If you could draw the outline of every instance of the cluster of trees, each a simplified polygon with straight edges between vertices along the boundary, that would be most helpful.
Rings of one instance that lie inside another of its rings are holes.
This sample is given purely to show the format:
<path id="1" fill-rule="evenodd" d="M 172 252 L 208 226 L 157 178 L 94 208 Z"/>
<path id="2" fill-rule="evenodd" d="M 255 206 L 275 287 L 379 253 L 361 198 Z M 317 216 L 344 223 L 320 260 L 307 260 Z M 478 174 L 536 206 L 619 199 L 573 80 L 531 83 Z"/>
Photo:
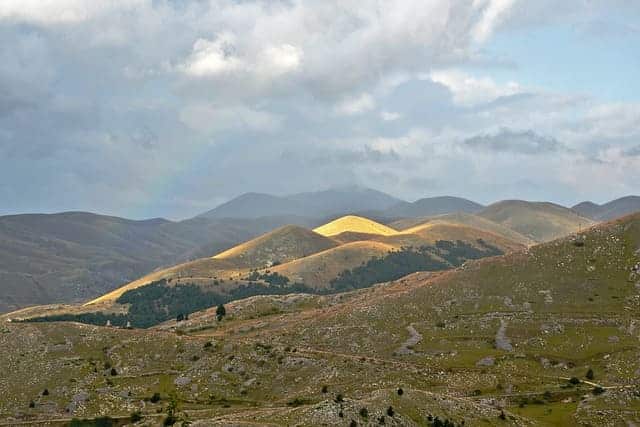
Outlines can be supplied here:
<path id="1" fill-rule="evenodd" d="M 477 247 L 465 242 L 438 241 L 434 246 L 425 245 L 418 248 L 406 247 L 388 254 L 383 257 L 375 257 L 359 267 L 341 272 L 330 284 L 333 291 L 343 291 L 367 287 L 373 284 L 395 280 L 412 273 L 419 271 L 436 271 L 459 266 L 467 260 L 503 254 L 500 250 L 479 239 Z"/>

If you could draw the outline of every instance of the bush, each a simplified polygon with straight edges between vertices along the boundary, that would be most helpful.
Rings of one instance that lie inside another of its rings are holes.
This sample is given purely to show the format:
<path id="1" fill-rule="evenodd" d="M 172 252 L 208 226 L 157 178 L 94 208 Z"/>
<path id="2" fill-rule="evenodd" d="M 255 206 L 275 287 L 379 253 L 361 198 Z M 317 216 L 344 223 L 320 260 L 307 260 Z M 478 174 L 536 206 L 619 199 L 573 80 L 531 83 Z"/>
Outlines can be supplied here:
<path id="1" fill-rule="evenodd" d="M 594 395 L 599 395 L 604 393 L 605 391 L 605 389 L 599 386 L 597 386 L 593 388 L 592 393 Z"/>
<path id="2" fill-rule="evenodd" d="M 149 400 L 151 401 L 149 402 L 155 403 L 159 402 L 161 399 L 160 394 L 157 392 L 155 392 Z"/>
<path id="3" fill-rule="evenodd" d="M 360 409 L 359 413 L 361 417 L 365 419 L 368 418 L 368 409 L 365 407 L 364 407 Z"/>
<path id="4" fill-rule="evenodd" d="M 323 385 L 321 391 L 324 395 L 325 394 L 328 392 L 328 387 L 327 385 Z"/>
<path id="5" fill-rule="evenodd" d="M 395 412 L 392 406 L 389 406 L 386 412 L 389 417 L 394 417 L 395 413 Z"/>
<path id="6" fill-rule="evenodd" d="M 593 369 L 589 368 L 585 376 L 589 380 L 593 380 L 594 378 L 594 373 Z"/>
<path id="7" fill-rule="evenodd" d="M 49 393 L 48 389 L 45 388 L 42 393 L 43 396 L 48 396 L 49 394 Z"/>
<path id="8" fill-rule="evenodd" d="M 343 396 L 342 394 L 337 394 L 335 398 L 335 402 L 338 403 L 340 403 L 344 401 Z"/>
<path id="9" fill-rule="evenodd" d="M 135 411 L 130 414 L 130 420 L 133 424 L 142 420 L 142 415 L 140 411 Z"/>
<path id="10" fill-rule="evenodd" d="M 576 377 L 572 377 L 569 379 L 569 383 L 575 385 L 581 384 L 580 383 L 581 381 Z"/>
<path id="11" fill-rule="evenodd" d="M 117 376 L 118 374 L 116 369 L 115 368 L 111 368 L 110 373 L 111 376 Z"/>
<path id="12" fill-rule="evenodd" d="M 403 389 L 402 388 L 398 388 L 397 392 L 398 396 L 402 396 L 404 393 Z"/>

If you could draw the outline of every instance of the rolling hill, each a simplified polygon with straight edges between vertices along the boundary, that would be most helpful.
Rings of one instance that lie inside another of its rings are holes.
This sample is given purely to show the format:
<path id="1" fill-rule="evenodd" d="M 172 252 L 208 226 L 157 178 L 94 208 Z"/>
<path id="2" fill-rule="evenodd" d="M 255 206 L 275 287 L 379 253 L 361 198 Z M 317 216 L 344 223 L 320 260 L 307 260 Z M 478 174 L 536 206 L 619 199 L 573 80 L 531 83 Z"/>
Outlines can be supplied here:
<path id="1" fill-rule="evenodd" d="M 314 229 L 314 232 L 328 237 L 338 235 L 346 232 L 379 235 L 384 235 L 386 236 L 396 234 L 397 231 L 389 227 L 366 218 L 352 215 L 347 215 L 334 220 L 328 223 Z"/>
<path id="2" fill-rule="evenodd" d="M 22 323 L 0 315 L 0 345 L 13 351 L 0 353 L 0 364 L 6 370 L 0 386 L 0 416 L 29 421 L 116 415 L 126 422 L 137 409 L 148 423 L 161 423 L 171 401 L 176 415 L 204 425 L 324 425 L 375 424 L 411 426 L 435 425 L 434 421 L 468 425 L 528 425 L 561 426 L 635 424 L 640 416 L 640 397 L 636 380 L 640 357 L 636 314 L 640 308 L 640 214 L 609 223 L 598 225 L 573 236 L 531 247 L 529 251 L 469 262 L 457 269 L 438 273 L 416 273 L 387 284 L 336 295 L 293 295 L 257 296 L 227 304 L 226 315 L 218 321 L 215 308 L 192 314 L 185 322 L 168 321 L 151 330 L 130 330 L 69 323 Z"/>
<path id="3" fill-rule="evenodd" d="M 581 215 L 588 218 L 599 221 L 607 221 L 640 211 L 640 196 L 628 196 L 617 199 L 601 205 L 596 204 L 592 202 L 583 202 L 575 205 L 572 209 Z"/>
<path id="4" fill-rule="evenodd" d="M 514 242 L 524 245 L 532 245 L 534 241 L 509 228 L 477 215 L 460 212 L 458 213 L 440 215 L 429 217 L 410 218 L 396 221 L 389 224 L 392 228 L 408 233 L 417 230 L 421 227 L 438 224 L 444 224 L 464 226 L 492 233 Z"/>
<path id="5" fill-rule="evenodd" d="M 280 264 L 308 256 L 313 254 L 337 246 L 336 242 L 316 232 L 297 226 L 284 226 L 257 238 L 232 248 L 212 257 L 215 259 L 228 261 L 238 268 L 252 269 L 269 267 L 275 264 Z"/>
<path id="6" fill-rule="evenodd" d="M 492 204 L 477 214 L 484 218 L 507 227 L 537 242 L 549 241 L 569 234 L 591 226 L 595 221 L 579 216 L 576 212 L 556 204 L 544 202 L 533 202 L 517 200 L 508 200 Z"/>
<path id="7" fill-rule="evenodd" d="M 160 219 L 138 221 L 83 212 L 68 212 L 56 214 L 31 214 L 4 216 L 0 218 L 0 312 L 12 310 L 29 305 L 79 301 L 98 296 L 157 268 L 213 254 L 285 224 L 314 225 L 318 222 L 291 216 L 254 219 L 226 219 L 214 220 L 198 218 L 177 222 Z"/>

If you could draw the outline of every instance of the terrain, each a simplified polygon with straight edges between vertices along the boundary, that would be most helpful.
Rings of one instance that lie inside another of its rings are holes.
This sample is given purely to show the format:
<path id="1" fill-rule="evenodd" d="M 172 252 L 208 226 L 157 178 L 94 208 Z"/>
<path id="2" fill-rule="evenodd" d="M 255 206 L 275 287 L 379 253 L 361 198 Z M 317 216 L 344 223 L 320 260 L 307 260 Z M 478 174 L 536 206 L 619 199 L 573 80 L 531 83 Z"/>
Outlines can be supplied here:
<path id="1" fill-rule="evenodd" d="M 199 218 L 177 222 L 160 219 L 139 221 L 81 212 L 0 216 L 0 312 L 10 311 L 27 305 L 82 301 L 102 294 L 157 268 L 212 254 L 285 224 L 313 225 L 320 222 L 290 216 L 253 219 L 230 219 L 212 220 Z"/>
<path id="2" fill-rule="evenodd" d="M 417 273 L 369 288 L 333 295 L 290 294 L 252 297 L 227 304 L 225 316 L 213 308 L 194 313 L 181 323 L 171 320 L 150 329 L 122 329 L 65 322 L 22 323 L 17 314 L 1 316 L 0 344 L 13 351 L 0 353 L 0 364 L 6 371 L 0 386 L 0 414 L 10 426 L 22 420 L 67 420 L 108 415 L 126 422 L 133 414 L 149 423 L 161 423 L 166 417 L 191 421 L 196 426 L 221 425 L 439 425 L 434 421 L 468 425 L 633 425 L 640 422 L 640 315 L 640 215 L 636 214 L 522 251 L 469 262 L 451 271 Z"/>
<path id="3" fill-rule="evenodd" d="M 627 196 L 599 205 L 592 202 L 582 202 L 572 207 L 572 209 L 581 215 L 588 218 L 599 221 L 603 221 L 610 220 L 639 211 L 640 211 L 640 196 Z"/>
<path id="4" fill-rule="evenodd" d="M 562 206 L 546 202 L 532 202 L 517 200 L 507 200 L 490 205 L 478 213 L 479 216 L 505 226 L 537 242 L 549 241 L 580 230 L 594 224 L 593 220 L 583 217 L 571 210 Z"/>

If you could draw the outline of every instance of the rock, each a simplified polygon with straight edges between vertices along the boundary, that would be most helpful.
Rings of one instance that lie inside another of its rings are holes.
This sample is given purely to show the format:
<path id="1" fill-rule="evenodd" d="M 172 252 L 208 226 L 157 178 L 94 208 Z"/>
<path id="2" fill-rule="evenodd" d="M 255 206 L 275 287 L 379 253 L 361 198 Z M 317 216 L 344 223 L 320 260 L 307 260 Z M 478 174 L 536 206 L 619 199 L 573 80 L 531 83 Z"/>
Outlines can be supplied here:
<path id="1" fill-rule="evenodd" d="M 476 364 L 477 367 L 490 366 L 494 366 L 495 362 L 495 358 L 491 356 L 487 356 L 479 360 Z"/>
<path id="2" fill-rule="evenodd" d="M 178 386 L 183 386 L 188 385 L 191 381 L 191 379 L 187 377 L 179 377 L 174 380 L 174 384 Z"/>

